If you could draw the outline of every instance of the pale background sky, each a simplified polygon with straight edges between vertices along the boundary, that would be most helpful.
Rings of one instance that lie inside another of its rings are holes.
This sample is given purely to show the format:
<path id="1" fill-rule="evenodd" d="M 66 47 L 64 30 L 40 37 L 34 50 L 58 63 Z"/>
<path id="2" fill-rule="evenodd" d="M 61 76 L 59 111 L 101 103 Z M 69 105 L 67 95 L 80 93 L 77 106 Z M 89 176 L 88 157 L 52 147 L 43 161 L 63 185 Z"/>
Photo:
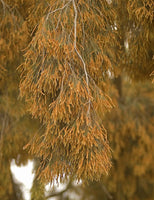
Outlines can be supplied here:
<path id="1" fill-rule="evenodd" d="M 22 183 L 21 190 L 22 188 L 24 199 L 26 200 L 30 200 L 30 189 L 31 189 L 34 177 L 33 170 L 33 163 L 32 161 L 28 161 L 27 165 L 25 166 L 22 165 L 19 167 L 16 165 L 14 160 L 12 160 L 11 165 L 11 172 L 12 172 L 15 179 L 20 183 Z M 57 192 L 62 190 L 65 189 L 66 185 L 64 184 L 58 184 L 57 186 L 56 182 L 54 183 L 55 189 Z M 47 192 L 52 186 L 53 185 L 49 184 L 46 187 Z M 49 198 L 51 199 L 47 199 L 49 200 L 52 199 L 50 200 L 55 200 L 58 198 Z M 70 195 L 72 196 L 71 193 Z M 74 194 L 73 196 L 75 196 Z"/>
<path id="2" fill-rule="evenodd" d="M 25 200 L 30 200 L 30 189 L 31 189 L 34 177 L 34 174 L 32 173 L 33 169 L 33 163 L 32 161 L 28 161 L 28 164 L 26 166 L 22 166 L 20 167 L 16 166 L 14 159 L 11 163 L 11 170 L 13 174 L 15 179 L 19 182 L 22 183 L 22 189 L 24 196 Z"/>

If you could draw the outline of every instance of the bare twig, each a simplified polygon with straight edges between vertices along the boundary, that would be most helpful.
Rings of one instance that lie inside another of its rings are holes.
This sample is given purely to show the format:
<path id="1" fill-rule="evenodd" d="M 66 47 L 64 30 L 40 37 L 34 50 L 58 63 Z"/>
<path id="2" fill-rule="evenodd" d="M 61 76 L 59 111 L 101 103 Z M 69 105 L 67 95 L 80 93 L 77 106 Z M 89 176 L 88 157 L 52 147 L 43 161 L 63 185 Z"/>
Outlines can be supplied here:
<path id="1" fill-rule="evenodd" d="M 87 75 L 86 65 L 81 55 L 77 49 L 76 41 L 77 35 L 77 18 L 78 14 L 75 2 L 76 1 L 72 0 L 75 14 L 74 19 L 74 48 L 76 52 L 83 64 L 84 68 L 84 70 L 86 78 L 87 86 L 89 86 L 88 73 Z"/>
<path id="2" fill-rule="evenodd" d="M 74 11 L 75 15 L 74 16 L 74 49 L 76 52 L 78 56 L 82 62 L 84 68 L 84 72 L 86 77 L 87 89 L 89 95 L 89 82 L 88 75 L 85 62 L 84 61 L 81 55 L 77 49 L 76 41 L 77 37 L 77 19 L 78 15 L 77 8 L 75 2 L 75 0 L 72 0 Z M 87 113 L 89 116 L 90 112 L 90 104 L 91 102 L 89 98 L 89 104 Z"/>
<path id="3" fill-rule="evenodd" d="M 0 0 L 3 6 L 3 10 L 4 14 L 2 15 L 5 15 L 5 8 L 6 6 L 3 0 Z"/>
<path id="4" fill-rule="evenodd" d="M 52 11 L 47 14 L 46 20 L 48 20 L 48 19 L 50 15 L 51 14 L 52 14 L 58 11 L 62 10 L 68 6 L 71 2 L 73 0 L 70 0 L 70 1 L 66 3 L 63 7 L 59 8 L 56 9 Z"/>
<path id="5" fill-rule="evenodd" d="M 67 62 L 75 78 L 77 77 L 77 76 L 70 63 L 68 62 Z"/>
<path id="6" fill-rule="evenodd" d="M 4 117 L 2 122 L 2 126 L 0 134 L 0 162 L 1 164 L 2 154 L 3 142 L 3 138 L 6 126 L 7 115 L 5 111 Z"/>
<path id="7" fill-rule="evenodd" d="M 102 185 L 102 188 L 104 192 L 108 198 L 109 199 L 113 199 L 113 197 L 112 196 L 104 185 Z"/>
<path id="8" fill-rule="evenodd" d="M 63 9 L 61 9 L 58 20 L 55 30 L 57 30 L 58 26 L 59 26 L 60 20 L 62 13 Z M 62 1 L 65 3 L 65 0 Z"/>

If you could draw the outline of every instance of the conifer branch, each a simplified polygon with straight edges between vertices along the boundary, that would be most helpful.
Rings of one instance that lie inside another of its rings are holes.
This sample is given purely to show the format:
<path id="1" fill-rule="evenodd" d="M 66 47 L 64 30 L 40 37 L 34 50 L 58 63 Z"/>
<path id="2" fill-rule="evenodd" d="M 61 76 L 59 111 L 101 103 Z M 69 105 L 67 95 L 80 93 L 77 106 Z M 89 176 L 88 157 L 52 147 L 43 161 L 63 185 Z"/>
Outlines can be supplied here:
<path id="1" fill-rule="evenodd" d="M 1 0 L 1 2 L 3 6 L 4 16 L 5 14 L 5 4 L 3 0 Z"/>
<path id="2" fill-rule="evenodd" d="M 2 4 L 3 8 L 3 18 L 5 16 L 6 12 L 6 7 L 7 9 L 11 14 L 12 14 L 13 20 L 15 16 L 13 11 L 14 9 L 19 16 L 20 16 L 23 21 L 24 21 L 23 18 L 23 17 L 19 11 L 16 7 L 13 7 L 13 9 L 5 2 L 2 0 L 0 0 Z M 13 24 L 17 26 L 19 25 L 17 24 Z M 1 21 L 0 25 L 2 23 Z"/>
<path id="3" fill-rule="evenodd" d="M 65 71 L 63 76 L 61 85 L 60 92 L 57 98 L 56 99 L 56 100 L 61 97 L 61 95 L 63 91 L 64 81 L 66 73 L 65 74 Z"/>
<path id="4" fill-rule="evenodd" d="M 60 11 L 67 7 L 71 2 L 73 0 L 70 0 L 70 1 L 66 3 L 63 7 L 59 8 L 56 9 L 48 13 L 47 18 L 46 16 L 46 20 L 48 20 L 50 14 L 52 14 L 58 11 Z"/>
<path id="5" fill-rule="evenodd" d="M 81 14 L 81 11 L 78 5 L 77 6 L 78 11 L 79 9 L 80 18 L 81 16 L 82 29 L 83 35 L 82 40 L 84 45 L 85 39 L 85 33 L 84 22 L 83 18 Z"/>
<path id="6" fill-rule="evenodd" d="M 77 76 L 70 63 L 68 62 L 67 62 L 72 72 L 74 77 L 76 78 Z"/>
<path id="7" fill-rule="evenodd" d="M 2 0 L 0 0 L 2 4 L 3 8 L 3 13 L 4 11 L 3 16 L 5 16 L 5 11 L 6 13 L 5 9 L 7 8 L 10 9 L 10 7 L 6 4 L 7 3 Z"/>
<path id="8" fill-rule="evenodd" d="M 74 49 L 76 52 L 78 56 L 82 62 L 83 63 L 84 71 L 86 77 L 87 89 L 89 95 L 89 82 L 88 75 L 85 62 L 84 61 L 84 60 L 81 55 L 77 49 L 77 44 L 76 46 L 77 41 L 76 43 L 77 37 L 77 18 L 78 14 L 77 9 L 75 2 L 75 0 L 72 0 L 74 11 L 75 12 L 74 19 Z M 90 112 L 90 102 L 91 104 L 90 98 L 88 102 L 89 104 L 87 113 L 89 116 Z"/>
<path id="9" fill-rule="evenodd" d="M 62 13 L 63 9 L 61 9 L 58 19 L 58 21 L 55 29 L 56 31 L 59 25 L 60 21 L 60 20 Z M 63 2 L 64 2 L 64 1 L 63 0 Z"/>

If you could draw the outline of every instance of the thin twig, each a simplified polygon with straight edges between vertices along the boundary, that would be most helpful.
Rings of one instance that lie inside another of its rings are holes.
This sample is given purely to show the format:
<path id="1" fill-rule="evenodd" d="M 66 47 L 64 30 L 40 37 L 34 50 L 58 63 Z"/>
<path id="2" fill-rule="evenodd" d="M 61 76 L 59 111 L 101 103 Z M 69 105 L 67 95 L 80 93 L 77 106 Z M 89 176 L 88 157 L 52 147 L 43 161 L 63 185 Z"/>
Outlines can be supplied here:
<path id="1" fill-rule="evenodd" d="M 77 77 L 77 76 L 70 63 L 68 62 L 67 62 L 75 78 Z"/>
<path id="2" fill-rule="evenodd" d="M 63 10 L 61 9 L 58 20 L 55 30 L 57 30 L 58 26 L 59 26 L 60 20 L 62 13 Z M 65 3 L 65 0 L 62 1 Z"/>
<path id="3" fill-rule="evenodd" d="M 113 197 L 112 196 L 104 185 L 102 185 L 102 188 L 104 192 L 108 198 L 109 199 L 113 199 Z"/>
<path id="4" fill-rule="evenodd" d="M 80 53 L 78 52 L 76 43 L 77 33 L 77 14 L 78 16 L 76 5 L 74 0 L 72 0 L 75 14 L 74 21 L 74 48 L 76 52 L 83 64 L 84 68 L 84 70 L 86 78 L 87 86 L 89 86 L 88 73 L 87 75 L 86 65 Z"/>
<path id="5" fill-rule="evenodd" d="M 72 0 L 74 11 L 75 12 L 74 19 L 74 49 L 76 52 L 78 56 L 82 62 L 83 63 L 84 71 L 86 77 L 87 89 L 89 95 L 89 83 L 88 74 L 86 69 L 86 65 L 81 55 L 77 49 L 76 41 L 77 37 L 77 19 L 78 15 L 77 8 L 75 2 L 75 0 Z M 89 116 L 90 112 L 90 104 L 91 102 L 89 98 L 89 104 L 87 113 Z"/>
<path id="6" fill-rule="evenodd" d="M 3 0 L 1 0 L 1 2 L 3 6 L 3 13 L 4 11 L 3 16 L 5 16 L 5 8 L 6 6 Z"/>
<path id="7" fill-rule="evenodd" d="M 5 111 L 4 117 L 2 122 L 2 126 L 0 134 L 0 164 L 1 162 L 2 156 L 3 152 L 2 154 L 3 142 L 3 138 L 6 126 L 7 115 Z"/>
<path id="8" fill-rule="evenodd" d="M 50 14 L 52 14 L 58 11 L 62 10 L 69 5 L 69 3 L 73 0 L 70 0 L 70 1 L 66 3 L 63 7 L 59 8 L 56 9 L 48 13 L 47 18 L 46 16 L 46 20 L 48 20 Z"/>

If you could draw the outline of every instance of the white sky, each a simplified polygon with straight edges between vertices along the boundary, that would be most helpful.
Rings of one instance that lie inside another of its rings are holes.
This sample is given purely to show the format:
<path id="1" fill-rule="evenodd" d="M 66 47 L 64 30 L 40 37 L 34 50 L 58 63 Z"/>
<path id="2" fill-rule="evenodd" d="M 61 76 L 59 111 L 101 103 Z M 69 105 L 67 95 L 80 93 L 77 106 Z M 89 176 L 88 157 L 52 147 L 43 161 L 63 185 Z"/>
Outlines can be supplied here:
<path id="1" fill-rule="evenodd" d="M 13 161 L 12 159 L 11 166 L 11 170 L 15 178 L 18 182 L 22 183 L 22 189 L 24 196 L 25 200 L 30 200 L 30 189 L 31 189 L 34 177 L 34 174 L 32 173 L 33 169 L 33 163 L 32 161 L 28 161 L 28 164 L 25 166 L 18 167 L 15 163 L 14 159 Z"/>
<path id="2" fill-rule="evenodd" d="M 12 172 L 14 177 L 18 182 L 22 184 L 21 188 L 23 193 L 23 195 L 25 200 L 30 200 L 30 189 L 31 189 L 34 177 L 33 170 L 33 162 L 29 160 L 26 166 L 22 165 L 19 167 L 16 165 L 14 160 L 12 160 L 11 165 L 11 172 Z M 58 184 L 57 186 L 56 182 L 54 183 L 55 189 L 57 192 L 62 190 L 67 186 L 64 184 Z M 53 185 L 49 184 L 45 187 L 47 191 L 50 190 L 50 189 L 52 186 Z M 55 200 L 58 198 L 51 198 L 51 200 Z"/>
<path id="3" fill-rule="evenodd" d="M 14 160 L 12 160 L 11 165 L 11 171 L 15 179 L 16 180 L 23 185 L 21 187 L 23 194 L 25 200 L 30 200 L 30 189 L 31 189 L 34 177 L 33 170 L 33 162 L 29 160 L 27 164 L 27 165 L 24 166 L 22 165 L 19 167 L 16 165 Z M 64 184 L 56 184 L 56 181 L 54 184 L 55 191 L 57 191 L 57 192 L 62 190 L 65 189 L 66 185 Z M 78 194 L 76 197 L 75 193 L 69 193 L 69 196 L 76 199 L 80 199 L 79 198 Z M 53 185 L 51 184 L 49 184 L 45 187 L 46 191 L 49 191 Z M 56 198 L 51 198 L 47 200 L 55 200 L 58 198 L 54 197 Z M 77 184 L 75 181 L 74 184 Z M 77 183 L 80 184 L 81 184 L 81 182 Z"/>

